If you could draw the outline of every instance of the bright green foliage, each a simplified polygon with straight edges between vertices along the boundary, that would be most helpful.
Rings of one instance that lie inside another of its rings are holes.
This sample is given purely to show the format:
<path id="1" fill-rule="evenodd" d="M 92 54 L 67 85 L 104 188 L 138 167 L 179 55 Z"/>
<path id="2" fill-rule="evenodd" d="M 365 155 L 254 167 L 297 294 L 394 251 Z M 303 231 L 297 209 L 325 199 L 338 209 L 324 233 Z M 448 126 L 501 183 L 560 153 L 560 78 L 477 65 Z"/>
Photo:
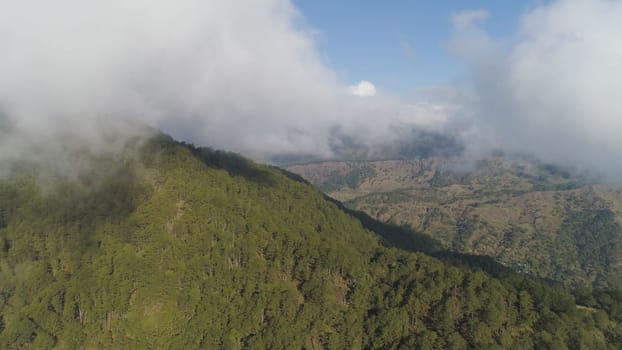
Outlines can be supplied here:
<path id="1" fill-rule="evenodd" d="M 145 143 L 134 157 L 114 156 L 92 171 L 98 174 L 69 181 L 59 179 L 42 184 L 34 178 L 22 176 L 0 183 L 0 207 L 5 226 L 0 226 L 0 349 L 36 348 L 183 349 L 324 349 L 368 349 L 561 348 L 618 349 L 622 343 L 622 330 L 619 321 L 619 299 L 599 295 L 591 308 L 577 308 L 571 295 L 527 278 L 512 275 L 500 281 L 478 270 L 447 263 L 427 255 L 384 247 L 373 233 L 314 188 L 274 168 L 261 166 L 234 155 L 175 143 L 163 134 Z"/>

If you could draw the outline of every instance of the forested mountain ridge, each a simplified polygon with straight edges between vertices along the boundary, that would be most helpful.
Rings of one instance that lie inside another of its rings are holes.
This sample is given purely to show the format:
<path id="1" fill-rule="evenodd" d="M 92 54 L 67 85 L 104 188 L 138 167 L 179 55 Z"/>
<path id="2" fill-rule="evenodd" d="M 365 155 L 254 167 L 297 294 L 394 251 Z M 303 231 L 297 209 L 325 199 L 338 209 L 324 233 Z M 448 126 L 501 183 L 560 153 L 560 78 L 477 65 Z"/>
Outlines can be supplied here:
<path id="1" fill-rule="evenodd" d="M 498 279 L 474 268 L 459 267 L 428 256 L 381 245 L 380 238 L 314 188 L 277 169 L 256 164 L 232 154 L 177 143 L 163 134 L 142 143 L 134 143 L 126 152 L 99 159 L 90 172 L 72 179 L 38 179 L 22 169 L 0 184 L 0 348 L 73 349 L 77 348 L 240 349 L 370 349 L 561 348 L 618 349 L 622 343 L 622 296 L 612 293 L 581 295 L 581 307 L 569 293 L 517 274 Z"/>
<path id="2" fill-rule="evenodd" d="M 599 184 L 570 170 L 524 158 L 492 157 L 473 164 L 463 164 L 450 158 L 434 157 L 414 160 L 397 160 L 365 162 L 330 162 L 291 166 L 290 170 L 299 174 L 320 187 L 329 195 L 344 202 L 349 207 L 363 211 L 382 221 L 405 224 L 440 241 L 448 249 L 473 254 L 488 255 L 517 270 L 571 286 L 622 287 L 622 189 Z"/>

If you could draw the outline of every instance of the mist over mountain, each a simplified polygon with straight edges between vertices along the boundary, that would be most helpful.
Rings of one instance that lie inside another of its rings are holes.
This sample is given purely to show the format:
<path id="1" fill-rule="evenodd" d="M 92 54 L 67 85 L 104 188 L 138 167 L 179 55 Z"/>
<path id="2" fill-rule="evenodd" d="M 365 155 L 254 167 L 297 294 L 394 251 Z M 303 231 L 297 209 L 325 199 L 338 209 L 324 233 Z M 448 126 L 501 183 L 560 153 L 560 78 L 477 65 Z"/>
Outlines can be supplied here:
<path id="1" fill-rule="evenodd" d="M 462 141 L 453 136 L 436 132 L 417 129 L 401 129 L 395 131 L 395 138 L 381 143 L 370 145 L 365 139 L 344 133 L 340 129 L 334 128 L 332 134 L 329 145 L 331 150 L 330 156 L 323 157 L 309 153 L 305 154 L 290 153 L 278 154 L 271 157 L 270 161 L 278 165 L 285 166 L 327 160 L 368 160 L 391 159 L 413 159 L 434 156 L 454 156 L 458 157 L 463 155 L 465 147 Z"/>
<path id="2" fill-rule="evenodd" d="M 496 37 L 486 29 L 486 21 L 495 15 L 484 10 L 460 12 L 453 17 L 454 34 L 447 43 L 449 49 L 468 64 L 470 69 L 461 83 L 465 87 L 462 102 L 465 112 L 471 115 L 477 129 L 476 135 L 504 150 L 533 154 L 546 161 L 567 163 L 584 168 L 593 168 L 609 175 L 609 179 L 618 182 L 622 176 L 622 169 L 618 160 L 622 151 L 622 144 L 618 136 L 622 127 L 622 103 L 617 95 L 622 89 L 622 51 L 617 39 L 622 32 L 622 3 L 618 1 L 598 0 L 560 0 L 540 4 L 525 12 L 520 21 L 518 33 L 510 37 Z"/>
<path id="3" fill-rule="evenodd" d="M 343 133 L 354 134 L 369 143 L 391 140 L 394 128 L 416 117 L 434 122 L 434 114 L 428 117 L 390 96 L 378 95 L 368 98 L 350 94 L 334 72 L 322 62 L 315 48 L 312 33 L 292 3 L 281 0 L 262 0 L 240 7 L 228 1 L 205 1 L 186 0 L 173 4 L 162 1 L 114 1 L 103 4 L 87 4 L 70 0 L 47 3 L 28 1 L 3 3 L 0 13 L 0 41 L 6 53 L 0 59 L 0 106 L 2 125 L 10 125 L 0 140 L 0 160 L 18 156 L 4 153 L 10 150 L 22 158 L 30 157 L 29 144 L 43 142 L 54 137 L 67 144 L 66 134 L 96 143 L 105 136 L 100 135 L 101 125 L 122 130 L 126 120 L 162 129 L 184 140 L 239 151 L 261 160 L 283 152 L 310 153 L 322 157 L 331 155 L 332 130 L 339 128 Z"/>
<path id="4" fill-rule="evenodd" d="M 102 125 L 127 132 L 126 120 L 164 130 L 183 140 L 234 150 L 263 161 L 281 155 L 306 155 L 318 159 L 336 158 L 344 154 L 370 154 L 404 141 L 404 130 L 413 130 L 413 145 L 432 134 L 459 141 L 468 157 L 476 158 L 495 149 L 534 154 L 547 161 L 597 169 L 616 180 L 620 172 L 619 114 L 622 108 L 616 94 L 621 89 L 620 48 L 615 44 L 621 31 L 622 4 L 614 1 L 561 0 L 544 3 L 527 9 L 522 16 L 517 34 L 498 38 L 487 32 L 486 20 L 496 14 L 476 9 L 457 12 L 447 20 L 454 30 L 444 45 L 466 68 L 465 73 L 454 80 L 401 97 L 365 81 L 368 93 L 354 93 L 352 81 L 344 81 L 318 51 L 315 32 L 292 2 L 285 0 L 262 0 L 240 7 L 229 2 L 185 0 L 172 4 L 161 1 L 110 1 L 103 4 L 87 4 L 72 0 L 47 3 L 29 0 L 2 3 L 0 14 L 0 40 L 4 53 L 0 59 L 0 104 L 2 132 L 0 159 L 27 158 L 51 159 L 46 150 L 73 146 L 67 139 L 79 139 L 98 144 L 106 137 L 99 134 Z M 64 146 L 44 146 L 53 138 L 64 141 Z M 403 151 L 388 152 L 401 156 Z"/>

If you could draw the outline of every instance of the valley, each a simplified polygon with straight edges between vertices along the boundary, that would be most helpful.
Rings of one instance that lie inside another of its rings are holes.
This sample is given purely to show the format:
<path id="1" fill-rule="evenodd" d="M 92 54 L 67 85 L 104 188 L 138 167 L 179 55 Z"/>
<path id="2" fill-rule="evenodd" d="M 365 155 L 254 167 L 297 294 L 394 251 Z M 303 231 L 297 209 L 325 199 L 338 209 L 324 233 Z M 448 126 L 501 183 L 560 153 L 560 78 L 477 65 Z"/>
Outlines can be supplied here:
<path id="1" fill-rule="evenodd" d="M 290 166 L 289 170 L 299 174 L 350 208 L 363 211 L 381 221 L 406 225 L 439 241 L 447 249 L 466 253 L 491 256 L 500 262 L 518 271 L 571 286 L 618 287 L 622 282 L 622 189 L 602 184 L 578 175 L 569 170 L 525 158 L 494 157 L 468 164 L 452 158 L 432 157 L 413 160 L 400 160 L 310 163 Z"/>

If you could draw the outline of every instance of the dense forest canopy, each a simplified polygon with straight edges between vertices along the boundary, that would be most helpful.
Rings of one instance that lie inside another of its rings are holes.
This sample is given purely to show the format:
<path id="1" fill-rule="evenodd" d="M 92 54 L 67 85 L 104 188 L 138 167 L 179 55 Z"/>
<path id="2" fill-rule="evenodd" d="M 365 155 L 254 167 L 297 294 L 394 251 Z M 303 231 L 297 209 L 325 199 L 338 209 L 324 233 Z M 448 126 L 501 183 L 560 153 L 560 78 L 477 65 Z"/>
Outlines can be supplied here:
<path id="1" fill-rule="evenodd" d="M 22 169 L 0 183 L 0 349 L 79 348 L 245 349 L 454 349 L 477 348 L 500 349 L 619 349 L 622 344 L 622 296 L 615 292 L 581 290 L 573 295 L 558 286 L 552 287 L 530 277 L 483 267 L 477 260 L 458 255 L 432 257 L 414 248 L 400 249 L 400 239 L 409 233 L 348 211 L 294 175 L 272 167 L 259 165 L 234 154 L 178 143 L 162 134 L 145 141 L 132 143 L 122 152 L 97 159 L 96 166 L 75 179 L 37 177 L 30 169 Z M 436 249 L 432 242 L 421 239 L 421 251 Z"/>

